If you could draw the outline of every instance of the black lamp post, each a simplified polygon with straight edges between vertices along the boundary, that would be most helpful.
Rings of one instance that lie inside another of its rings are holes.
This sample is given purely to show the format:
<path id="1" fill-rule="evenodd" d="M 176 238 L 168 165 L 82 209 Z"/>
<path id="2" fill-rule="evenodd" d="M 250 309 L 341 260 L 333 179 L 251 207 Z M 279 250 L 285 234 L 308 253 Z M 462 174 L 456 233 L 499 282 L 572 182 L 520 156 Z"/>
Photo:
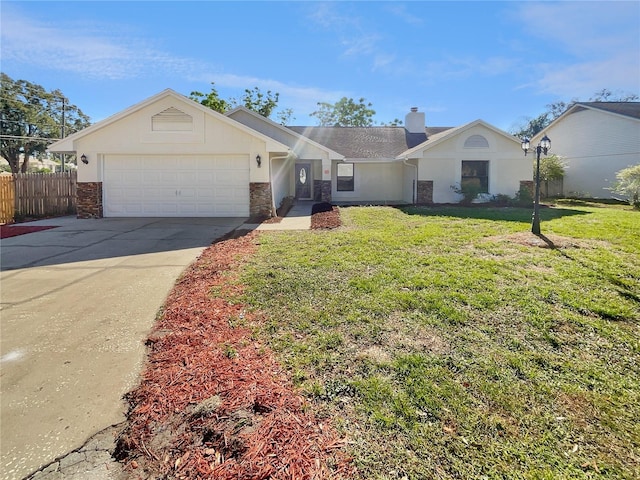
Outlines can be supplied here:
<path id="1" fill-rule="evenodd" d="M 535 191 L 534 206 L 534 210 L 532 218 L 532 226 L 531 230 L 533 234 L 540 235 L 541 232 L 540 227 L 539 208 L 540 198 L 540 159 L 542 151 L 546 155 L 551 145 L 551 141 L 545 134 L 535 149 L 537 157 L 536 162 Z M 526 157 L 530 147 L 530 142 L 528 138 L 523 138 L 521 144 L 521 146 Z"/>

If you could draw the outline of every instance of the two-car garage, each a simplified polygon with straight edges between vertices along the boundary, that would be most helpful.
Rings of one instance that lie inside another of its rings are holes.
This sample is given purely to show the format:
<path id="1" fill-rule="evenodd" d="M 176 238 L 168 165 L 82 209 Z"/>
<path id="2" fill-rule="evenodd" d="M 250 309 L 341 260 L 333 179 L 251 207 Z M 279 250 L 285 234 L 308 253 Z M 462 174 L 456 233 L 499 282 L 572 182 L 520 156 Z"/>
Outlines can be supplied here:
<path id="1" fill-rule="evenodd" d="M 214 216 L 229 217 L 249 216 L 249 155 L 216 155 L 212 156 L 194 155 L 105 155 L 103 162 L 103 205 L 105 217 L 210 217 Z"/>
<path id="2" fill-rule="evenodd" d="M 167 89 L 125 110 L 56 142 L 49 147 L 49 152 L 74 154 L 79 160 L 77 182 L 77 213 L 79 218 L 124 217 L 267 217 L 274 210 L 269 157 L 281 157 L 289 151 L 288 146 L 226 115 L 221 114 L 171 90 Z"/>

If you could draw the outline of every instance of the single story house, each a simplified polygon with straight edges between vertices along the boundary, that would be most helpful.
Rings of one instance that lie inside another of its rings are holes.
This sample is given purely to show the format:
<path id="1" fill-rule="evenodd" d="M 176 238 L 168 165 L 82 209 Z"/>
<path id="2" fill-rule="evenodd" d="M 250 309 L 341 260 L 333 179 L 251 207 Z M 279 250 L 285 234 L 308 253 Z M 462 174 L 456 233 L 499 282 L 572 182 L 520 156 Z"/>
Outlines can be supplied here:
<path id="1" fill-rule="evenodd" d="M 543 135 L 547 134 L 551 141 L 551 153 L 559 156 L 566 165 L 562 194 L 569 196 L 600 198 L 612 198 L 611 188 L 616 180 L 616 172 L 630 166 L 640 164 L 640 102 L 580 102 L 574 104 L 544 130 L 530 141 L 532 145 L 537 145 Z"/>
<path id="2" fill-rule="evenodd" d="M 341 203 L 423 204 L 458 202 L 462 197 L 451 188 L 469 183 L 479 186 L 485 196 L 500 194 L 514 195 L 524 184 L 530 189 L 532 182 L 531 159 L 523 155 L 518 139 L 480 120 L 455 128 L 425 126 L 425 115 L 414 108 L 406 115 L 405 127 L 285 127 L 242 107 L 223 115 L 168 89 L 148 99 L 51 145 L 50 152 L 77 154 L 78 158 L 78 216 L 82 218 L 141 216 L 271 216 L 285 197 Z"/>

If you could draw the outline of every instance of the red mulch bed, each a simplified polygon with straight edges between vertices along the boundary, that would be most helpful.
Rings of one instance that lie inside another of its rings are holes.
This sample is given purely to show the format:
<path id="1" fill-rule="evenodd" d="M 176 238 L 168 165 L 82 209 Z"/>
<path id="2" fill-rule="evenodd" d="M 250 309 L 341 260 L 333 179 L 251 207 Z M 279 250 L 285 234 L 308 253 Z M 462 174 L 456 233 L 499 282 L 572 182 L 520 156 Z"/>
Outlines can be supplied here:
<path id="1" fill-rule="evenodd" d="M 14 225 L 0 225 L 0 239 L 2 239 L 35 232 L 49 229 L 56 228 L 56 226 L 36 226 Z"/>
<path id="2" fill-rule="evenodd" d="M 312 213 L 311 220 L 311 229 L 333 229 L 341 226 L 341 221 L 338 207 L 330 205 L 323 207 L 324 204 L 317 204 L 321 207 L 314 210 L 318 210 Z"/>
<path id="3" fill-rule="evenodd" d="M 247 312 L 247 306 L 226 300 L 241 295 L 242 287 L 230 280 L 232 271 L 246 256 L 251 255 L 259 241 L 259 234 L 254 232 L 241 237 L 225 240 L 211 246 L 188 268 L 169 295 L 162 314 L 148 340 L 149 351 L 140 386 L 128 394 L 130 409 L 127 426 L 120 437 L 115 456 L 127 465 L 130 478 L 240 479 L 319 479 L 346 478 L 353 474 L 354 468 L 341 448 L 343 442 L 327 420 L 321 421 L 311 412 L 270 349 L 255 339 L 251 327 L 261 321 L 258 315 Z"/>

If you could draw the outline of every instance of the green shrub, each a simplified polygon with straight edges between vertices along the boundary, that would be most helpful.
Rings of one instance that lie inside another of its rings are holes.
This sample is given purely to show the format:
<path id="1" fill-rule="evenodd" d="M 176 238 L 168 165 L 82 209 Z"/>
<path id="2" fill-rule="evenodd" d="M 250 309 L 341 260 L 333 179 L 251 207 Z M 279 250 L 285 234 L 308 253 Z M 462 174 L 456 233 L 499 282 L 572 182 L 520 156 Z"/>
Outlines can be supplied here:
<path id="1" fill-rule="evenodd" d="M 497 194 L 492 197 L 491 202 L 497 206 L 510 206 L 514 201 L 515 200 L 508 195 L 504 194 Z"/>
<path id="2" fill-rule="evenodd" d="M 482 193 L 483 193 L 481 185 L 469 182 L 461 185 L 452 185 L 451 188 L 454 192 L 460 195 L 464 198 L 459 202 L 464 205 L 469 205 Z"/>
<path id="3" fill-rule="evenodd" d="M 534 200 L 533 196 L 528 188 L 521 188 L 516 194 L 514 200 L 514 205 L 520 207 L 528 207 L 532 206 Z"/>
<path id="4" fill-rule="evenodd" d="M 625 196 L 634 209 L 640 210 L 640 164 L 620 170 L 616 174 L 617 181 L 612 190 L 615 193 L 620 194 Z"/>

